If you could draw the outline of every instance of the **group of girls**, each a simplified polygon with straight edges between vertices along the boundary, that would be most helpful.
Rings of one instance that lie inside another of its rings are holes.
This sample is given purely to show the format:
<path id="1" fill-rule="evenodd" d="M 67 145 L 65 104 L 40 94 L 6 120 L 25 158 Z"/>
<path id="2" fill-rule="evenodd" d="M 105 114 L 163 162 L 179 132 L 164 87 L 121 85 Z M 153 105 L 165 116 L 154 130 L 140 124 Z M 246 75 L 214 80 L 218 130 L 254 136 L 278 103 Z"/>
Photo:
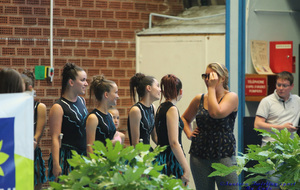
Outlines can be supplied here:
<path id="1" fill-rule="evenodd" d="M 156 162 L 164 165 L 162 173 L 181 179 L 185 185 L 188 185 L 190 174 L 190 167 L 197 189 L 214 189 L 216 183 L 219 189 L 236 189 L 236 186 L 224 186 L 222 182 L 234 184 L 238 182 L 237 177 L 234 173 L 224 177 L 209 178 L 208 176 L 213 170 L 210 164 L 218 162 L 230 166 L 235 165 L 235 148 L 236 144 L 233 131 L 238 105 L 238 97 L 235 92 L 230 92 L 228 88 L 228 71 L 225 66 L 218 63 L 210 63 L 202 77 L 207 88 L 207 93 L 197 95 L 192 101 L 181 117 L 176 103 L 180 101 L 183 95 L 182 84 L 181 80 L 173 74 L 164 75 L 159 83 L 154 77 L 145 75 L 137 72 L 130 80 L 130 96 L 136 103 L 129 110 L 127 126 L 130 145 L 134 146 L 140 142 L 150 145 L 150 136 L 155 144 L 168 147 L 156 157 Z M 64 67 L 62 74 L 62 83 L 61 98 L 50 108 L 49 124 L 52 141 L 51 153 L 48 164 L 49 168 L 48 175 L 49 180 L 53 180 L 62 174 L 68 174 L 71 168 L 67 161 L 71 156 L 71 150 L 76 150 L 78 154 L 87 155 L 93 151 L 91 147 L 95 140 L 99 140 L 105 143 L 105 139 L 110 139 L 114 144 L 118 141 L 124 142 L 124 134 L 115 131 L 119 123 L 119 112 L 115 109 L 109 109 L 113 106 L 116 106 L 118 98 L 118 87 L 116 83 L 107 79 L 103 75 L 94 77 L 90 86 L 90 98 L 95 97 L 98 106 L 89 114 L 83 96 L 88 85 L 86 71 L 72 63 L 67 63 Z M 191 154 L 189 167 L 183 150 L 181 136 L 183 130 L 188 138 L 192 141 L 189 153 Z M 35 140 L 39 142 L 41 130 L 37 122 Z M 156 110 L 153 102 L 159 100 L 165 99 Z M 196 118 L 197 128 L 192 130 L 191 123 Z M 136 93 L 139 98 L 136 102 Z M 44 122 L 40 126 L 45 126 Z"/>
<path id="2" fill-rule="evenodd" d="M 180 79 L 174 75 L 170 74 L 163 76 L 159 84 L 155 78 L 138 73 L 130 79 L 130 88 L 131 96 L 135 102 L 135 92 L 138 96 L 138 102 L 131 107 L 128 117 L 128 131 L 130 144 L 134 146 L 140 141 L 149 144 L 151 135 L 153 142 L 161 146 L 167 145 L 167 149 L 159 154 L 155 160 L 160 164 L 164 164 L 162 173 L 174 176 L 182 180 L 185 185 L 189 183 L 190 170 L 182 147 L 181 134 L 183 130 L 192 142 L 189 153 L 191 154 L 190 163 L 192 173 L 197 190 L 201 189 L 206 190 L 215 189 L 215 183 L 220 190 L 225 189 L 238 189 L 238 187 L 233 185 L 223 185 L 224 183 L 231 184 L 236 184 L 238 181 L 237 175 L 233 173 L 225 177 L 208 177 L 208 175 L 214 171 L 210 164 L 215 163 L 222 163 L 228 166 L 235 165 L 235 153 L 236 143 L 233 131 L 238 105 L 238 97 L 236 93 L 229 91 L 228 84 L 228 71 L 225 66 L 218 63 L 209 63 L 202 77 L 207 88 L 207 93 L 197 95 L 192 101 L 184 113 L 181 117 L 176 104 L 183 97 L 182 83 Z M 153 102 L 160 99 L 164 98 L 164 102 L 160 104 L 156 111 Z M 196 118 L 197 127 L 193 130 L 190 123 Z"/>

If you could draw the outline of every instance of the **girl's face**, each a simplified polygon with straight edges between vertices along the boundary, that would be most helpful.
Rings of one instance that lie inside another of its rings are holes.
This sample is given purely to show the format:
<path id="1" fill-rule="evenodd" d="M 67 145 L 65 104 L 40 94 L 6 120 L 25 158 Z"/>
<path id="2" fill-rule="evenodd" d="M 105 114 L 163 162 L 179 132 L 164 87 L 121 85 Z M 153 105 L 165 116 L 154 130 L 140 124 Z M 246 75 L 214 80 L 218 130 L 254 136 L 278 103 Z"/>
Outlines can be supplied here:
<path id="1" fill-rule="evenodd" d="M 155 78 L 151 86 L 150 91 L 151 96 L 154 97 L 155 100 L 159 100 L 160 98 L 161 93 L 161 89 L 159 83 Z"/>
<path id="2" fill-rule="evenodd" d="M 72 81 L 74 82 L 73 88 L 74 87 L 76 92 L 77 92 L 78 95 L 84 95 L 86 91 L 86 87 L 88 86 L 87 79 L 87 75 L 85 71 L 78 71 L 77 73 L 76 80 Z"/>
<path id="3" fill-rule="evenodd" d="M 116 128 L 120 127 L 119 126 L 120 117 L 119 116 L 119 111 L 116 109 L 111 109 L 110 111 L 109 109 L 109 113 L 112 115 L 113 121 L 114 123 Z"/>
<path id="4" fill-rule="evenodd" d="M 109 93 L 108 91 L 108 96 L 109 106 L 113 106 L 117 105 L 117 101 L 119 98 L 118 92 L 118 88 L 116 84 L 115 83 L 111 86 L 113 87 L 111 88 Z"/>

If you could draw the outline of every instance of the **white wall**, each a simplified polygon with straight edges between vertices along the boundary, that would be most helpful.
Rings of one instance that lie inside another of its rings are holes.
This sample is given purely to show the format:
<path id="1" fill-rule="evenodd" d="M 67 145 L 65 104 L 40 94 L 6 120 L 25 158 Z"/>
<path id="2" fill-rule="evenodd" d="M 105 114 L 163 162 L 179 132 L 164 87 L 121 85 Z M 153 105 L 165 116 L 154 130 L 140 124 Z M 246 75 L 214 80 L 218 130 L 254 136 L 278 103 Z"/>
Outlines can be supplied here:
<path id="1" fill-rule="evenodd" d="M 246 73 L 256 73 L 252 65 L 250 54 L 250 41 L 253 40 L 276 41 L 293 41 L 293 55 L 296 56 L 296 73 L 294 74 L 295 80 L 295 86 L 293 92 L 294 93 L 298 94 L 299 88 L 298 89 L 299 81 L 299 58 L 300 30 L 300 0 L 248 0 L 247 2 L 246 29 Z M 245 116 L 254 116 L 258 103 L 246 103 Z M 298 10 L 298 12 L 289 12 L 293 10 Z"/>
<path id="2" fill-rule="evenodd" d="M 201 78 L 201 74 L 205 72 L 207 64 L 211 62 L 219 62 L 225 64 L 225 34 L 220 35 L 195 35 L 173 36 L 138 36 L 136 42 L 137 47 L 136 50 L 137 52 L 136 61 L 137 72 L 141 72 L 147 75 L 154 76 L 159 81 L 165 74 L 174 74 L 183 82 L 183 97 L 177 105 L 181 115 L 188 106 L 191 100 L 199 93 L 206 93 L 206 88 L 205 84 Z M 182 137 L 184 150 L 189 163 L 189 154 L 190 142 L 183 133 Z M 191 175 L 189 187 L 194 188 L 193 180 Z M 158 108 L 159 101 L 154 103 Z"/>

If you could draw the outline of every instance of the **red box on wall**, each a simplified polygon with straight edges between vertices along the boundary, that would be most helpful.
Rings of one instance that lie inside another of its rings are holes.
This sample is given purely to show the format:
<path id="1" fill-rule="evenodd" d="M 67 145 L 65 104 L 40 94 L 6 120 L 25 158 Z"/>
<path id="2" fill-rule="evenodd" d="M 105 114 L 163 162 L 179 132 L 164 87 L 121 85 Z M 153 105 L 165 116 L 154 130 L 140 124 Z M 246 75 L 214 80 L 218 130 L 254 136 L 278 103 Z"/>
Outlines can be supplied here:
<path id="1" fill-rule="evenodd" d="M 279 73 L 283 71 L 294 72 L 293 67 L 293 41 L 271 41 L 270 44 L 269 53 L 270 51 L 270 67 L 273 73 Z"/>

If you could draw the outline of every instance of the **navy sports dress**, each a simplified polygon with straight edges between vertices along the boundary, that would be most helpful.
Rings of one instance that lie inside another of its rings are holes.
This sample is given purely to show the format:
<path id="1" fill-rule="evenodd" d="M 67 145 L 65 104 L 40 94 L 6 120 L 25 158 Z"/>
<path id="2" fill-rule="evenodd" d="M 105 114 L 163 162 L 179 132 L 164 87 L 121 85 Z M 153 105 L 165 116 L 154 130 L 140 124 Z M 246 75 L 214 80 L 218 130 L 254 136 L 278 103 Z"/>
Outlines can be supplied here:
<path id="1" fill-rule="evenodd" d="M 67 159 L 71 158 L 72 156 L 71 150 L 75 150 L 79 154 L 86 155 L 86 130 L 84 125 L 88 112 L 86 108 L 84 99 L 78 95 L 76 102 L 72 102 L 62 97 L 55 103 L 58 104 L 62 107 L 64 113 L 62 120 L 61 133 L 63 133 L 63 137 L 60 152 L 60 165 L 62 169 L 62 174 L 67 175 L 71 171 L 71 167 L 67 161 Z M 53 167 L 52 164 L 52 156 L 51 154 L 48 163 L 49 166 L 48 177 L 49 180 L 54 180 L 55 178 L 52 172 Z"/>
<path id="2" fill-rule="evenodd" d="M 156 159 L 156 162 L 160 165 L 166 164 L 165 165 L 161 172 L 169 176 L 174 175 L 175 177 L 180 179 L 183 174 L 183 170 L 176 158 L 170 146 L 168 137 L 167 120 L 166 114 L 171 107 L 174 106 L 173 103 L 169 102 L 163 102 L 159 107 L 156 115 L 155 122 L 156 129 L 158 141 L 158 145 L 163 146 L 167 145 L 167 149 L 159 154 Z M 183 122 L 179 116 L 178 137 L 178 141 L 182 149 L 182 142 L 181 138 L 182 132 L 184 126 Z"/>

